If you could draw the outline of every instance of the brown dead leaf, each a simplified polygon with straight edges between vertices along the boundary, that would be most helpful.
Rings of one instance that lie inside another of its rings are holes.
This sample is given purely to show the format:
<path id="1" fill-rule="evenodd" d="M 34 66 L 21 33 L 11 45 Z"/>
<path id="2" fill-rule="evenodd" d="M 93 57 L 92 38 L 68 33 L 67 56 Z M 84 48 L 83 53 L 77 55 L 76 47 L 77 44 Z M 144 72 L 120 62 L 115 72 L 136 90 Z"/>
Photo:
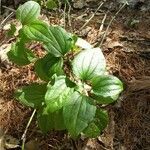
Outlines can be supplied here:
<path id="1" fill-rule="evenodd" d="M 9 135 L 5 135 L 5 148 L 7 149 L 11 149 L 19 147 L 19 140 Z"/>
<path id="2" fill-rule="evenodd" d="M 107 38 L 106 40 L 106 44 L 107 48 L 114 49 L 112 48 L 119 47 L 123 47 L 123 45 L 118 41 L 110 39 L 112 38 Z"/>
<path id="3" fill-rule="evenodd" d="M 3 61 L 8 61 L 7 52 L 10 51 L 11 47 L 11 44 L 3 44 L 0 48 L 0 59 L 3 63 Z"/>
<path id="4" fill-rule="evenodd" d="M 108 43 L 107 47 L 108 45 L 108 48 L 114 49 L 112 48 L 119 47 L 123 47 L 123 45 L 117 41 L 112 42 Z"/>
<path id="5" fill-rule="evenodd" d="M 9 135 L 5 135 L 5 134 L 2 128 L 0 126 L 0 150 L 11 149 L 19 147 L 19 140 Z"/>

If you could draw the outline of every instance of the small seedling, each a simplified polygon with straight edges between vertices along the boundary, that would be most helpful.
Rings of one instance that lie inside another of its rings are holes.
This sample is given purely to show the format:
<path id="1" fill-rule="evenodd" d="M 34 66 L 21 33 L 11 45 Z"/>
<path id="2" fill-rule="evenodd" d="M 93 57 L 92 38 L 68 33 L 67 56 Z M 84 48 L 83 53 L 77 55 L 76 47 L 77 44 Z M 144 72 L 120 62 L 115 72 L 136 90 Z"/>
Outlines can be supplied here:
<path id="1" fill-rule="evenodd" d="M 35 72 L 39 78 L 44 82 L 40 83 L 32 83 L 31 85 L 25 86 L 21 89 L 17 90 L 16 97 L 21 103 L 37 110 L 37 121 L 41 130 L 45 133 L 51 130 L 67 130 L 72 138 L 78 138 L 82 133 L 86 137 L 97 137 L 106 128 L 108 121 L 108 115 L 106 110 L 102 109 L 101 105 L 106 105 L 115 102 L 123 89 L 123 84 L 118 78 L 111 75 L 107 75 L 106 70 L 106 62 L 103 54 L 99 48 L 92 48 L 92 47 L 81 50 L 77 54 L 76 47 L 77 37 L 72 34 L 67 32 L 59 26 L 55 26 L 49 25 L 38 19 L 40 12 L 40 8 L 39 4 L 33 1 L 28 1 L 17 9 L 16 16 L 18 20 L 22 23 L 22 28 L 20 29 L 18 38 L 16 42 L 12 44 L 12 49 L 7 53 L 10 60 L 20 66 L 27 65 L 33 62 Z M 45 49 L 46 55 L 42 58 L 37 58 L 33 52 L 26 47 L 27 43 L 32 41 L 37 41 L 41 43 Z M 69 56 L 73 53 L 73 55 Z"/>

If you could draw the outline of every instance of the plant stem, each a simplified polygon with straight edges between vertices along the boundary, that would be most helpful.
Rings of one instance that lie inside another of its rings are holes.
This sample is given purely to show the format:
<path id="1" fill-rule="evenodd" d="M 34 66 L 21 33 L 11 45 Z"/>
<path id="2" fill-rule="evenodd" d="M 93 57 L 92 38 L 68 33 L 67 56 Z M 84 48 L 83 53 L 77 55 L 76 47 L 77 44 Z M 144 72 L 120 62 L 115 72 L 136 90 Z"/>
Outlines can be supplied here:
<path id="1" fill-rule="evenodd" d="M 33 110 L 35 111 L 33 111 L 31 116 L 28 122 L 24 132 L 21 139 L 22 139 L 22 150 L 26 150 L 23 148 L 25 148 L 26 134 L 31 123 L 36 112 L 36 109 Z"/>

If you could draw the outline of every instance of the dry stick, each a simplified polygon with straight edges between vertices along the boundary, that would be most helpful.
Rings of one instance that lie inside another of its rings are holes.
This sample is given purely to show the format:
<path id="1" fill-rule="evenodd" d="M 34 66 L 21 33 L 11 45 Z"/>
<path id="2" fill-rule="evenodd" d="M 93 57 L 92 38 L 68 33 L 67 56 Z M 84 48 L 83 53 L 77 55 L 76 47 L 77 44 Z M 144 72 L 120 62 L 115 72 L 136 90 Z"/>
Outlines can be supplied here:
<path id="1" fill-rule="evenodd" d="M 95 15 L 104 3 L 106 0 L 104 0 L 104 1 L 100 3 L 100 4 L 96 10 L 92 15 L 81 28 L 81 30 L 93 19 Z"/>
<path id="2" fill-rule="evenodd" d="M 58 8 L 60 12 L 61 9 L 61 0 L 58 0 Z"/>
<path id="3" fill-rule="evenodd" d="M 11 11 L 12 11 L 0 24 L 0 29 L 3 28 L 4 24 L 15 14 L 16 10 L 13 9 L 5 6 L 2 6 L 2 7 Z"/>
<path id="4" fill-rule="evenodd" d="M 14 15 L 14 12 L 11 12 L 0 24 L 0 29 L 3 28 L 4 24 Z"/>
<path id="5" fill-rule="evenodd" d="M 21 139 L 22 139 L 22 150 L 26 149 L 25 148 L 26 134 L 31 123 L 36 112 L 36 110 L 35 108 L 28 122 L 24 132 Z"/>
<path id="6" fill-rule="evenodd" d="M 6 6 L 2 6 L 2 7 L 11 11 L 15 13 L 16 13 L 16 10 L 12 8 L 10 8 Z"/>
<path id="7" fill-rule="evenodd" d="M 99 29 L 100 32 L 103 30 L 105 19 L 106 21 L 107 13 L 105 13 L 104 17 L 101 23 L 101 25 Z"/>
<path id="8" fill-rule="evenodd" d="M 71 10 L 71 6 L 68 0 L 67 1 L 67 3 L 69 7 L 67 15 L 68 17 L 68 21 L 70 28 L 71 26 L 71 19 L 70 14 Z"/>
<path id="9" fill-rule="evenodd" d="M 64 11 L 63 16 L 64 14 L 63 18 L 64 16 L 64 29 L 66 25 L 66 2 L 64 6 Z"/>
<path id="10" fill-rule="evenodd" d="M 104 23 L 106 19 L 108 13 L 109 12 L 105 13 L 101 23 L 101 25 L 99 29 L 99 35 L 103 29 L 104 25 Z M 92 46 L 96 46 L 100 43 L 97 42 Z M 102 35 L 104 34 L 103 32 Z"/>
<path id="11" fill-rule="evenodd" d="M 127 3 L 128 2 L 124 3 L 121 7 L 112 18 L 109 23 L 107 27 L 103 37 L 101 41 L 99 46 L 101 47 L 103 43 L 109 29 L 111 24 L 112 24 L 113 21 L 119 13 L 127 4 Z"/>

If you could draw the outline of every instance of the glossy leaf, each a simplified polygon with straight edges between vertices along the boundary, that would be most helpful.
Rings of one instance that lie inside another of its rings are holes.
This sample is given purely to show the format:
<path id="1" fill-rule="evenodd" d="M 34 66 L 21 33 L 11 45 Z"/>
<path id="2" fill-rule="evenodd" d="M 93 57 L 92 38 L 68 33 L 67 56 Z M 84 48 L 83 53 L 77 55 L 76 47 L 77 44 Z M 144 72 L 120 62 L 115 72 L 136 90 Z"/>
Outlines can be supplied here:
<path id="1" fill-rule="evenodd" d="M 91 138 L 95 138 L 101 134 L 102 132 L 106 127 L 108 123 L 108 119 L 109 120 L 107 111 L 101 109 L 97 109 L 95 118 L 94 119 L 84 131 L 83 131 L 86 136 Z"/>
<path id="2" fill-rule="evenodd" d="M 89 80 L 98 75 L 102 75 L 105 72 L 106 64 L 104 56 L 99 48 L 96 48 L 92 49 L 84 50 L 78 54 L 75 58 L 73 62 L 73 73 L 79 78 L 83 80 Z"/>
<path id="3" fill-rule="evenodd" d="M 54 74 L 59 75 L 63 74 L 63 68 L 62 70 L 63 65 L 63 61 L 62 58 L 54 57 L 53 55 L 49 54 L 46 55 L 46 56 L 40 59 L 39 58 L 35 64 L 35 71 L 37 74 L 42 80 L 49 81 Z"/>
<path id="4" fill-rule="evenodd" d="M 23 29 L 22 27 L 19 31 L 19 33 L 18 38 L 19 38 L 21 43 L 23 44 L 31 42 L 31 41 L 26 35 L 23 30 Z"/>
<path id="5" fill-rule="evenodd" d="M 31 52 L 33 51 L 31 51 L 26 48 L 25 47 L 23 43 L 19 42 L 15 43 L 17 44 L 12 44 L 11 50 L 7 53 L 9 60 L 10 60 L 16 64 L 20 66 L 26 65 L 30 64 L 30 63 L 35 61 L 36 59 L 35 55 Z"/>
<path id="6" fill-rule="evenodd" d="M 52 36 L 49 31 L 48 26 L 47 24 L 41 21 L 37 20 L 35 20 L 35 21 L 29 24 L 30 25 L 26 25 L 23 27 L 23 31 L 26 36 L 31 40 L 33 40 L 47 43 L 50 42 L 52 42 L 52 38 L 53 40 Z"/>
<path id="7" fill-rule="evenodd" d="M 72 137 L 76 138 L 88 125 L 93 119 L 95 115 L 96 107 L 92 105 L 88 102 L 90 99 L 88 97 L 84 96 L 77 92 L 74 92 L 72 96 L 70 98 L 68 102 L 70 102 L 64 108 L 63 106 L 63 111 L 64 121 L 65 125 Z"/>
<path id="8" fill-rule="evenodd" d="M 44 84 L 41 84 L 35 83 L 24 87 L 16 92 L 15 97 L 23 104 L 30 107 L 36 108 L 41 107 L 43 102 L 44 102 L 44 98 L 46 91 L 46 86 L 48 85 Z"/>
<path id="9" fill-rule="evenodd" d="M 72 94 L 73 90 L 72 88 L 68 87 L 67 88 L 66 81 L 66 77 L 64 76 L 60 76 L 55 78 L 55 82 L 54 85 L 50 85 L 47 87 L 47 91 L 45 97 L 45 101 L 48 108 L 49 112 L 53 112 L 60 109 L 68 103 L 68 97 Z"/>
<path id="10" fill-rule="evenodd" d="M 71 34 L 67 33 L 65 30 L 60 27 L 56 26 L 52 26 L 48 27 L 48 25 L 40 21 L 35 21 L 28 25 L 24 26 L 23 31 L 24 29 L 24 32 L 27 36 L 29 39 L 38 41 L 43 42 L 45 49 L 52 54 L 57 57 L 60 57 L 64 55 L 71 49 L 73 44 L 72 39 L 72 38 Z"/>
<path id="11" fill-rule="evenodd" d="M 100 103 L 104 104 L 108 104 L 113 102 L 116 101 L 119 95 L 122 91 L 123 89 L 123 85 L 121 81 L 116 77 L 112 76 L 108 76 L 104 75 L 106 76 L 100 76 L 93 78 L 92 83 L 92 91 L 91 91 L 93 98 L 94 98 Z"/>
<path id="12" fill-rule="evenodd" d="M 29 1 L 25 3 L 18 8 L 16 12 L 16 18 L 22 22 L 20 23 L 24 24 L 22 25 L 29 24 L 35 20 L 37 19 L 40 14 L 40 5 L 37 3 L 33 1 Z"/>
<path id="13" fill-rule="evenodd" d="M 57 57 L 63 56 L 64 55 L 72 48 L 73 44 L 73 39 L 71 34 L 66 32 L 64 29 L 58 26 L 50 26 L 49 28 L 49 32 L 50 32 L 53 38 L 53 40 L 51 37 L 52 42 L 48 43 L 45 44 L 45 47 L 47 50 L 48 51 Z"/>
<path id="14" fill-rule="evenodd" d="M 77 46 L 83 49 L 92 49 L 93 47 L 90 43 L 85 40 L 81 38 L 78 38 L 76 43 L 74 44 Z"/>

